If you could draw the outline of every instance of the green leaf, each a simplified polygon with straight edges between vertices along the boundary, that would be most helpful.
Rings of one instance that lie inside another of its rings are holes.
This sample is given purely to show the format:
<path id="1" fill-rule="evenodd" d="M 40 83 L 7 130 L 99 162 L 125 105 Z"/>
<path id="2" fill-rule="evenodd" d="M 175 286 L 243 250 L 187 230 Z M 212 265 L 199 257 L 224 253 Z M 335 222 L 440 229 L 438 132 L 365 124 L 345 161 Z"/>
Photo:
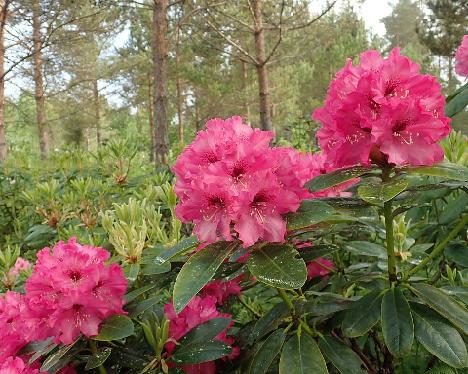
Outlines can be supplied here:
<path id="1" fill-rule="evenodd" d="M 289 339 L 284 346 L 281 356 L 279 366 L 279 374 L 328 374 L 326 363 L 316 342 L 307 334 L 303 333 L 300 336 L 296 334 Z"/>
<path id="2" fill-rule="evenodd" d="M 150 290 L 156 287 L 157 286 L 153 284 L 149 284 L 149 285 L 144 286 L 128 293 L 125 295 L 125 299 L 127 303 L 129 303 L 141 295 Z"/>
<path id="3" fill-rule="evenodd" d="M 130 311 L 130 317 L 135 318 L 139 315 L 142 314 L 153 307 L 153 306 L 157 304 L 162 300 L 163 296 L 161 295 L 154 295 L 144 300 L 139 302 L 135 307 L 135 308 Z"/>
<path id="4" fill-rule="evenodd" d="M 377 257 L 383 259 L 387 259 L 387 254 L 386 249 L 382 246 L 377 244 L 364 241 L 351 241 L 344 246 L 344 249 L 354 254 L 362 256 Z"/>
<path id="5" fill-rule="evenodd" d="M 351 308 L 346 313 L 342 325 L 342 329 L 345 336 L 350 337 L 356 337 L 364 335 L 368 331 L 379 321 L 381 312 L 381 306 L 383 294 L 379 291 L 375 291 L 369 293 L 357 301 L 353 303 Z"/>
<path id="6" fill-rule="evenodd" d="M 140 264 L 130 264 L 126 269 L 126 276 L 129 282 L 134 282 L 137 278 L 140 272 Z"/>
<path id="7" fill-rule="evenodd" d="M 335 213 L 335 210 L 329 205 L 323 202 L 316 200 L 317 201 L 305 200 L 301 205 L 301 206 L 297 212 L 288 214 L 286 217 L 288 230 L 296 230 L 307 227 L 314 224 L 324 221 L 333 214 Z"/>
<path id="8" fill-rule="evenodd" d="M 167 272 L 171 270 L 171 264 L 170 262 L 166 262 L 162 264 L 152 264 L 144 265 L 141 272 L 142 275 L 147 276 L 166 273 Z"/>
<path id="9" fill-rule="evenodd" d="M 179 345 L 176 351 L 183 346 L 187 347 L 190 345 L 196 345 L 202 342 L 213 339 L 222 332 L 227 329 L 231 321 L 231 318 L 215 318 L 197 326 L 191 330 L 186 334 L 179 340 Z"/>
<path id="10" fill-rule="evenodd" d="M 318 245 L 314 245 L 309 247 L 299 248 L 298 251 L 301 257 L 304 261 L 309 262 L 321 257 L 331 254 L 339 250 L 338 246 L 331 244 L 320 244 Z"/>
<path id="11" fill-rule="evenodd" d="M 325 356 L 341 374 L 365 374 L 368 372 L 362 369 L 363 364 L 358 355 L 347 346 L 338 340 L 330 336 L 324 336 L 319 339 L 318 343 L 321 350 Z"/>
<path id="12" fill-rule="evenodd" d="M 61 346 L 56 352 L 51 355 L 48 356 L 42 364 L 41 368 L 40 369 L 41 372 L 46 372 L 48 371 L 60 362 L 61 359 L 72 349 L 79 339 L 76 339 L 72 344 L 68 345 Z"/>
<path id="13" fill-rule="evenodd" d="M 25 355 L 29 353 L 35 353 L 28 359 L 28 364 L 30 365 L 39 358 L 45 356 L 58 346 L 53 342 L 53 338 L 49 338 L 42 341 L 29 343 L 28 345 L 21 350 L 20 354 Z"/>
<path id="14" fill-rule="evenodd" d="M 446 318 L 467 335 L 468 335 L 468 312 L 466 308 L 455 301 L 447 295 L 444 291 L 440 290 L 433 286 L 426 284 L 414 284 L 411 288 L 412 291 L 420 300 Z"/>
<path id="15" fill-rule="evenodd" d="M 445 109 L 445 114 L 449 117 L 453 117 L 457 114 L 464 110 L 464 109 L 468 104 L 468 84 L 463 85 L 455 94 L 449 97 Z"/>
<path id="16" fill-rule="evenodd" d="M 119 340 L 128 337 L 134 333 L 134 325 L 132 321 L 129 317 L 122 315 L 112 315 L 104 321 L 105 322 L 101 325 L 99 334 L 92 339 L 102 341 L 108 341 Z"/>
<path id="17" fill-rule="evenodd" d="M 425 374 L 464 374 L 466 373 L 461 373 L 447 365 L 439 362 L 432 368 L 424 373 Z"/>
<path id="18" fill-rule="evenodd" d="M 389 290 L 383 296 L 381 308 L 381 318 L 383 335 L 386 346 L 393 355 L 397 356 L 401 356 L 409 352 L 413 343 L 414 335 L 414 328 L 413 321 L 409 305 L 401 290 L 397 287 Z"/>
<path id="19" fill-rule="evenodd" d="M 336 313 L 336 312 L 348 309 L 352 306 L 352 301 L 348 299 L 343 298 L 328 302 L 324 302 L 315 300 L 309 301 L 304 304 L 303 309 L 308 313 L 313 316 L 324 316 Z"/>
<path id="20" fill-rule="evenodd" d="M 447 259 L 454 262 L 459 265 L 463 267 L 468 267 L 468 247 L 465 243 L 461 241 L 457 241 L 449 244 L 445 250 L 444 253 Z"/>
<path id="21" fill-rule="evenodd" d="M 191 256 L 183 266 L 178 275 L 174 286 L 173 297 L 174 308 L 176 313 L 180 313 L 190 301 L 213 277 L 220 266 L 233 249 L 233 242 L 217 242 L 207 246 L 198 252 Z"/>
<path id="22" fill-rule="evenodd" d="M 249 344 L 253 344 L 257 340 L 262 338 L 269 332 L 276 329 L 284 317 L 286 317 L 289 313 L 287 306 L 283 302 L 278 304 L 277 304 L 272 308 L 264 315 L 257 321 L 251 332 L 248 340 Z"/>
<path id="23" fill-rule="evenodd" d="M 402 192 L 407 188 L 409 183 L 407 180 L 400 178 L 394 178 L 387 182 L 372 182 L 368 181 L 360 185 L 357 190 L 358 194 L 363 200 L 375 205 L 380 205 L 392 199 L 398 195 Z"/>
<path id="24" fill-rule="evenodd" d="M 270 366 L 280 352 L 286 337 L 283 329 L 275 331 L 264 341 L 260 347 L 255 353 L 250 366 L 249 373 L 252 374 L 266 374 Z"/>
<path id="25" fill-rule="evenodd" d="M 456 329 L 447 324 L 441 317 L 430 309 L 422 305 L 414 303 L 412 306 L 412 312 L 415 324 L 415 335 L 418 341 L 431 353 L 436 356 L 442 361 L 456 368 L 461 368 L 468 365 L 468 355 L 466 346 L 462 338 Z"/>
<path id="26" fill-rule="evenodd" d="M 86 363 L 85 369 L 86 371 L 94 369 L 98 367 L 104 363 L 110 355 L 112 351 L 112 348 L 106 347 L 101 349 L 100 349 L 97 354 L 89 357 Z"/>
<path id="27" fill-rule="evenodd" d="M 228 355 L 232 352 L 232 348 L 226 344 L 221 341 L 215 340 L 200 342 L 198 345 L 182 346 L 173 353 L 172 358 L 173 361 L 180 364 L 194 364 L 206 362 L 213 361 L 217 359 Z"/>
<path id="28" fill-rule="evenodd" d="M 261 282 L 273 287 L 284 289 L 296 289 L 302 287 L 306 280 L 307 276 L 307 271 L 305 263 L 301 258 L 295 258 L 299 255 L 295 249 L 288 245 L 282 244 L 268 244 L 260 248 L 254 249 L 251 253 L 247 263 L 249 271 Z"/>
<path id="29" fill-rule="evenodd" d="M 440 289 L 444 291 L 448 295 L 456 297 L 458 299 L 466 305 L 468 305 L 468 287 L 458 286 L 444 286 L 440 288 Z"/>
<path id="30" fill-rule="evenodd" d="M 153 259 L 156 264 L 162 264 L 171 259 L 177 256 L 186 252 L 191 249 L 196 247 L 199 243 L 197 236 L 191 236 L 191 237 L 184 239 L 172 247 L 164 250 L 160 253 Z"/>
<path id="31" fill-rule="evenodd" d="M 405 172 L 409 174 L 416 174 L 421 175 L 442 177 L 447 179 L 451 179 L 463 181 L 468 181 L 468 168 L 457 164 L 453 164 L 448 162 L 444 162 L 428 167 L 413 167 L 401 168 L 400 170 Z"/>
<path id="32" fill-rule="evenodd" d="M 316 177 L 310 181 L 306 183 L 304 187 L 308 189 L 312 192 L 316 192 L 325 189 L 335 186 L 352 179 L 360 176 L 371 171 L 373 169 L 357 166 L 354 167 L 341 169 L 326 174 L 322 174 Z"/>

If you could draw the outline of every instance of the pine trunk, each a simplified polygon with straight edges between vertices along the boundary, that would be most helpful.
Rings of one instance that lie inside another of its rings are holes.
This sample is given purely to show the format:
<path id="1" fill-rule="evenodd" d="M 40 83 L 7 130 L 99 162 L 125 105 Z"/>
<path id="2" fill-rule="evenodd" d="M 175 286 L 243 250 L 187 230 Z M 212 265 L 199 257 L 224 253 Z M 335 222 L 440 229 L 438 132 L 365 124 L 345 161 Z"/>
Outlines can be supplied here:
<path id="1" fill-rule="evenodd" d="M 99 147 L 101 143 L 101 123 L 100 108 L 99 93 L 98 80 L 96 79 L 94 80 L 93 81 L 93 92 L 95 108 L 95 115 L 96 129 L 96 133 L 97 147 Z"/>
<path id="2" fill-rule="evenodd" d="M 5 80 L 4 73 L 4 57 L 5 52 L 4 39 L 4 32 L 6 23 L 8 7 L 8 3 L 4 0 L 0 0 L 0 161 L 5 160 L 8 150 L 5 131 L 4 110 L 5 106 L 4 87 Z"/>
<path id="3" fill-rule="evenodd" d="M 270 115 L 270 111 L 268 73 L 266 65 L 265 40 L 263 25 L 262 6 L 262 0 L 251 0 L 254 18 L 254 29 L 256 56 L 257 61 L 256 68 L 258 78 L 259 94 L 260 121 L 262 130 L 272 131 L 272 124 Z"/>
<path id="4" fill-rule="evenodd" d="M 49 138 L 47 130 L 47 123 L 45 111 L 45 103 L 44 88 L 42 67 L 43 65 L 41 31 L 41 20 L 40 22 L 41 10 L 39 0 L 35 0 L 33 7 L 33 48 L 34 57 L 33 55 L 34 75 L 35 90 L 36 112 L 36 117 L 38 130 L 40 149 L 40 154 L 42 159 L 46 159 L 49 151 Z"/>
<path id="5" fill-rule="evenodd" d="M 168 0 L 154 0 L 153 17 L 153 52 L 154 74 L 154 99 L 155 121 L 155 160 L 156 166 L 163 164 L 167 164 L 168 160 L 169 145 L 168 132 L 167 107 L 167 59 L 168 55 L 167 38 L 167 22 Z"/>
<path id="6" fill-rule="evenodd" d="M 155 156 L 155 142 L 154 135 L 155 137 L 154 116 L 154 109 L 153 94 L 153 90 L 152 79 L 150 74 L 148 74 L 148 103 L 149 125 L 150 147 L 150 161 L 154 162 Z"/>

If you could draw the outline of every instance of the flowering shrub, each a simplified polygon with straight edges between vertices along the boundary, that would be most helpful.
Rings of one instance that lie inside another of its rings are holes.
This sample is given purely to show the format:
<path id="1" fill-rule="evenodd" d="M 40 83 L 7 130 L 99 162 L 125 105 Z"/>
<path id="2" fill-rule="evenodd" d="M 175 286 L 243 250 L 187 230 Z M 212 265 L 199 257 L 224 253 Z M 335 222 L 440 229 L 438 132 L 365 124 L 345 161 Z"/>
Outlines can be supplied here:
<path id="1" fill-rule="evenodd" d="M 120 186 L 104 193 L 101 184 L 91 179 L 70 179 L 79 196 L 68 194 L 62 200 L 80 202 L 84 208 L 77 214 L 62 201 L 60 183 L 53 179 L 24 194 L 47 223 L 30 232 L 23 247 L 12 241 L 0 254 L 1 281 L 6 291 L 0 298 L 0 373 L 57 373 L 90 372 L 189 374 L 237 373 L 425 373 L 458 372 L 468 367 L 468 354 L 465 341 L 468 333 L 466 239 L 468 170 L 460 164 L 446 162 L 438 142 L 450 132 L 449 120 L 466 106 L 466 85 L 445 99 L 435 78 L 420 74 L 417 65 L 394 49 L 386 59 L 374 51 L 364 52 L 357 67 L 348 62 L 331 84 L 324 107 L 313 112 L 322 125 L 317 137 L 322 151 L 310 155 L 285 147 L 274 147 L 273 133 L 251 128 L 238 117 L 211 120 L 179 157 L 173 168 L 176 178 L 174 189 L 170 174 L 155 174 L 136 189 L 126 166 L 115 174 L 109 166 L 103 175 Z M 33 268 L 24 258 L 32 258 L 24 248 L 36 248 L 43 238 L 70 237 L 74 230 L 80 232 L 82 245 L 74 238 L 40 250 Z M 453 132 L 443 146 L 450 161 L 462 163 L 464 138 Z M 89 196 L 91 190 L 111 200 L 121 194 L 126 197 L 101 214 L 94 208 L 104 200 Z M 64 227 L 70 214 L 80 218 L 78 227 Z M 126 153 L 122 147 L 111 147 L 123 166 Z"/>
<path id="2" fill-rule="evenodd" d="M 327 162 L 336 167 L 376 164 L 384 165 L 388 163 L 396 165 L 430 165 L 443 159 L 443 150 L 437 143 L 450 132 L 450 119 L 444 116 L 444 98 L 441 92 L 441 88 L 434 77 L 420 74 L 418 65 L 405 56 L 400 55 L 399 48 L 394 48 L 384 60 L 377 51 L 367 51 L 362 54 L 360 64 L 354 68 L 350 59 L 346 65 L 336 76 L 330 86 L 324 107 L 315 111 L 312 117 L 322 123 L 322 127 L 317 134 L 318 141 L 326 156 Z"/>

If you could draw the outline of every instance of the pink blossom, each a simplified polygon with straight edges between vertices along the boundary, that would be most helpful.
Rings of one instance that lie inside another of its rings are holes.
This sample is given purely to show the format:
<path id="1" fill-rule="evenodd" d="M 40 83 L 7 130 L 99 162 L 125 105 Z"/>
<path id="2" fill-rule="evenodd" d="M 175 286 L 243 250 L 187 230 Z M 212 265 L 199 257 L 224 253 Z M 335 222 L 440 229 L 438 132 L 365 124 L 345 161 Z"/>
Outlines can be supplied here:
<path id="1" fill-rule="evenodd" d="M 221 313 L 216 309 L 217 298 L 213 296 L 195 296 L 185 308 L 177 315 L 174 310 L 172 302 L 165 305 L 165 314 L 169 321 L 169 337 L 178 342 L 184 335 L 197 326 L 215 318 L 230 318 L 231 314 Z M 214 362 L 208 362 L 206 363 L 191 365 L 185 365 L 182 367 L 185 373 L 192 374 L 215 374 L 215 366 Z M 234 342 L 234 338 L 227 336 L 227 331 L 232 325 L 232 321 L 229 326 L 216 337 L 216 339 L 222 341 L 231 346 Z M 173 342 L 168 342 L 165 347 L 170 356 L 177 345 Z M 238 347 L 233 347 L 233 350 L 228 357 L 232 359 L 236 358 L 240 353 Z"/>
<path id="2" fill-rule="evenodd" d="M 312 117 L 323 124 L 316 136 L 326 158 L 326 164 L 336 168 L 358 165 L 369 165 L 373 162 L 378 164 L 387 163 L 399 165 L 430 165 L 441 160 L 441 149 L 436 143 L 450 133 L 450 119 L 444 116 L 444 97 L 441 92 L 441 88 L 434 77 L 420 74 L 418 65 L 405 56 L 400 55 L 399 48 L 394 48 L 386 59 L 382 58 L 377 51 L 367 51 L 362 54 L 360 65 L 354 67 L 349 59 L 345 67 L 339 72 L 330 86 L 324 107 L 316 109 Z M 401 123 L 403 108 L 411 108 L 411 124 L 405 126 L 405 131 L 411 132 L 414 136 L 402 138 L 395 123 Z M 425 154 L 420 157 L 409 157 L 410 154 L 421 153 Z M 397 147 L 395 140 L 395 133 L 400 141 Z M 422 123 L 423 119 L 428 121 L 426 126 Z M 403 155 L 396 155 L 396 149 Z"/>
<path id="3" fill-rule="evenodd" d="M 15 357 L 11 356 L 7 358 L 2 362 L 0 359 L 0 374 L 36 374 L 40 373 L 39 369 L 32 367 L 28 366 L 26 362 L 20 357 Z"/>
<path id="4" fill-rule="evenodd" d="M 27 329 L 22 320 L 25 308 L 24 296 L 15 292 L 7 291 L 5 294 L 0 296 L 0 363 L 8 357 L 16 354 L 27 342 L 26 337 L 25 339 Z"/>
<path id="5" fill-rule="evenodd" d="M 241 117 L 236 116 L 225 120 L 215 119 L 208 121 L 206 130 L 198 133 L 195 140 L 189 145 L 179 157 L 173 169 L 177 177 L 175 189 L 180 201 L 176 209 L 177 215 L 183 222 L 194 222 L 194 232 L 201 241 L 210 242 L 240 238 L 245 248 L 260 240 L 284 241 L 285 222 L 281 215 L 297 209 L 301 199 L 309 194 L 302 186 L 308 179 L 307 156 L 291 149 L 271 148 L 269 144 L 273 136 L 271 132 L 254 129 L 243 123 Z M 296 172 L 290 173 L 293 168 Z"/>
<path id="6" fill-rule="evenodd" d="M 317 259 L 307 264 L 308 279 L 311 279 L 317 277 L 322 277 L 330 273 L 330 270 L 327 268 L 334 269 L 334 266 L 332 262 L 323 258 L 317 258 Z"/>
<path id="7" fill-rule="evenodd" d="M 215 297 L 218 305 L 223 305 L 230 296 L 235 295 L 240 295 L 241 292 L 241 288 L 239 284 L 241 278 L 237 278 L 229 281 L 214 280 L 208 283 L 200 292 L 203 297 L 207 296 L 211 296 Z"/>
<path id="8" fill-rule="evenodd" d="M 462 42 L 457 50 L 455 54 L 455 59 L 456 61 L 455 66 L 455 70 L 457 74 L 464 77 L 468 77 L 468 35 L 464 35 Z"/>
<path id="9" fill-rule="evenodd" d="M 103 249 L 80 245 L 73 237 L 68 243 L 58 242 L 53 249 L 45 248 L 37 254 L 38 259 L 31 275 L 25 285 L 27 306 L 25 316 L 25 324 L 31 328 L 32 335 L 30 339 L 43 339 L 49 336 L 54 336 L 56 341 L 66 344 L 72 343 L 81 333 L 88 337 L 97 335 L 100 323 L 109 316 L 115 314 L 123 314 L 124 295 L 127 288 L 127 283 L 122 270 L 117 264 L 107 265 L 103 262 L 109 258 L 109 253 Z"/>
<path id="10" fill-rule="evenodd" d="M 13 268 L 10 270 L 9 274 L 14 277 L 18 277 L 21 272 L 25 272 L 29 270 L 32 266 L 30 262 L 20 257 L 18 257 Z"/>

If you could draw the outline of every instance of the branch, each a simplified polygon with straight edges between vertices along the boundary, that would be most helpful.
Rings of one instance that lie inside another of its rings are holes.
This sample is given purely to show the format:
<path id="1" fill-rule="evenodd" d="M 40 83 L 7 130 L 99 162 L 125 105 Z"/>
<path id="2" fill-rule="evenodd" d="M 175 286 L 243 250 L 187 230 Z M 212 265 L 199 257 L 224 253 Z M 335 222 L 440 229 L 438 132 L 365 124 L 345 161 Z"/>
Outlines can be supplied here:
<path id="1" fill-rule="evenodd" d="M 264 64 L 265 66 L 274 54 L 282 41 L 283 35 L 283 31 L 282 24 L 284 8 L 285 4 L 285 0 L 283 0 L 281 6 L 280 16 L 279 27 L 279 34 L 278 39 L 275 45 L 267 57 L 264 62 Z"/>
<path id="2" fill-rule="evenodd" d="M 300 29 L 305 28 L 311 25 L 320 19 L 333 8 L 337 1 L 338 0 L 334 0 L 321 14 L 314 18 L 310 21 L 304 24 L 296 26 L 294 26 L 284 29 L 287 31 L 299 30 Z"/>

